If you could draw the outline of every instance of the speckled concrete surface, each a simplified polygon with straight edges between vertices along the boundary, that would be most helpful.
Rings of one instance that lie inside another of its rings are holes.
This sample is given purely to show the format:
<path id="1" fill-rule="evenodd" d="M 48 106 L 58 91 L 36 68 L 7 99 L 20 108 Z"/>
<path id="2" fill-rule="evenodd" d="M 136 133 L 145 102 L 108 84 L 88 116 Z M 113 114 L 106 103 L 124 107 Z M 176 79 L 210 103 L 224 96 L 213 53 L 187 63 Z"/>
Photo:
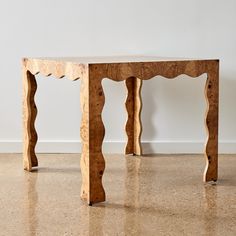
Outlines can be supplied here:
<path id="1" fill-rule="evenodd" d="M 219 159 L 219 181 L 215 184 L 204 184 L 201 180 L 205 162 L 203 155 L 158 155 L 139 157 L 119 155 L 106 155 L 106 169 L 103 180 L 107 196 L 107 202 L 89 207 L 80 200 L 81 175 L 79 166 L 80 156 L 75 154 L 39 154 L 40 169 L 31 173 L 27 173 L 22 170 L 21 154 L 0 154 L 0 236 L 49 235 L 55 236 L 68 235 L 156 235 L 227 235 L 225 236 L 236 235 L 236 155 L 221 155 Z"/>

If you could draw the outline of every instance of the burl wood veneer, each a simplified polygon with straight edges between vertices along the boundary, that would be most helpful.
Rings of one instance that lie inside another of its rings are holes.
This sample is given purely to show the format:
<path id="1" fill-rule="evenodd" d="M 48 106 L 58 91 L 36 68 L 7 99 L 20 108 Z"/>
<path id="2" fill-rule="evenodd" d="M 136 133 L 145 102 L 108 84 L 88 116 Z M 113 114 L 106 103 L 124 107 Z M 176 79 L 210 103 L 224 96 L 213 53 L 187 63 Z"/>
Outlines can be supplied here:
<path id="1" fill-rule="evenodd" d="M 23 151 L 24 169 L 30 171 L 32 167 L 39 166 L 35 152 L 35 146 L 37 142 L 37 134 L 34 125 L 37 113 L 34 97 L 37 87 L 35 76 L 40 73 L 46 76 L 52 75 L 57 78 L 67 77 L 71 80 L 81 79 L 81 103 L 82 117 L 81 132 L 82 146 L 81 169 L 83 182 L 81 189 L 81 197 L 90 204 L 105 201 L 105 192 L 102 183 L 102 178 L 105 167 L 105 162 L 102 151 L 102 145 L 105 131 L 101 115 L 105 100 L 102 84 L 102 81 L 105 77 L 115 81 L 125 81 L 128 93 L 126 103 L 125 103 L 128 115 L 126 126 L 126 131 L 128 139 L 125 151 L 126 154 L 142 155 L 142 151 L 140 139 L 141 137 L 142 127 L 140 117 L 142 105 L 141 94 L 141 89 L 143 80 L 148 80 L 158 75 L 162 76 L 168 79 L 172 79 L 182 74 L 185 74 L 191 77 L 197 77 L 207 72 L 205 91 L 207 106 L 205 122 L 207 131 L 207 136 L 205 149 L 206 165 L 203 177 L 204 181 L 216 181 L 218 173 L 218 114 L 219 80 L 219 60 L 172 59 L 168 58 L 142 57 L 125 57 L 111 58 L 41 58 L 35 59 L 27 58 L 23 59 L 23 88 L 24 92 L 23 99 L 24 143 Z"/>

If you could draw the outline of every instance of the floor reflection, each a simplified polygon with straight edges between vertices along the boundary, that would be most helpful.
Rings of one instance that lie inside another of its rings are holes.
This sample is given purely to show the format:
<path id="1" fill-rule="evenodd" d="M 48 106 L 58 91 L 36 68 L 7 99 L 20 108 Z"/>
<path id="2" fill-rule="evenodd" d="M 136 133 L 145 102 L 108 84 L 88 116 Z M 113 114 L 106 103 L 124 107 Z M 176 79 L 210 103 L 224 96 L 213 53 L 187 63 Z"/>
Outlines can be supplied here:
<path id="1" fill-rule="evenodd" d="M 135 231 L 135 235 L 141 235 L 140 222 L 140 198 L 139 200 L 140 194 L 140 184 L 139 173 L 141 166 L 141 159 L 137 157 L 132 157 L 128 156 L 127 158 L 126 156 L 126 165 L 125 184 L 125 188 L 123 188 L 127 191 L 125 193 L 124 206 L 125 210 L 124 225 L 124 232 L 127 236 L 130 232 L 130 227 L 132 227 Z M 131 215 L 131 211 L 132 213 L 132 217 L 130 217 Z"/>
<path id="2" fill-rule="evenodd" d="M 204 226 L 206 235 L 213 236 L 217 235 L 216 234 L 217 220 L 217 186 L 214 182 L 214 184 L 206 184 L 204 187 L 204 198 L 205 202 L 204 207 Z"/>
<path id="3" fill-rule="evenodd" d="M 2 182 L 2 187 L 6 194 L 2 191 L 1 199 L 6 207 L 1 207 L 1 222 L 7 230 L 5 235 L 24 235 L 28 236 L 41 235 L 97 235 L 156 235 L 165 232 L 159 235 L 229 235 L 236 230 L 235 206 L 235 172 L 234 159 L 229 167 L 228 156 L 224 176 L 216 184 L 203 184 L 200 179 L 202 159 L 188 156 L 174 157 L 157 157 L 111 156 L 107 161 L 107 171 L 104 180 L 104 185 L 107 195 L 107 201 L 90 207 L 80 199 L 81 175 L 78 170 L 79 161 L 76 156 L 71 157 L 66 155 L 62 160 L 56 156 L 45 159 L 45 166 L 55 166 L 49 168 L 43 167 L 32 173 L 19 171 L 19 163 L 12 172 L 5 172 L 4 175 L 8 175 Z M 12 234 L 18 229 L 19 234 Z M 14 159 L 13 165 L 18 159 Z M 12 229 L 12 224 L 16 229 Z"/>
<path id="4" fill-rule="evenodd" d="M 29 172 L 31 173 L 26 172 L 24 176 L 25 180 L 24 182 L 25 196 L 24 194 L 25 202 L 25 210 L 24 214 L 25 222 L 25 227 L 26 235 L 33 236 L 37 235 L 38 222 L 37 211 L 38 198 L 38 194 L 36 186 L 37 182 L 38 174 L 37 170 L 33 172 Z"/>
<path id="5" fill-rule="evenodd" d="M 88 207 L 87 205 L 88 211 L 88 217 L 89 221 L 88 230 L 90 236 L 95 235 L 100 236 L 104 235 L 104 231 L 103 230 L 105 223 L 104 221 L 105 219 L 106 208 L 104 207 L 99 208 L 96 209 L 92 207 Z"/>

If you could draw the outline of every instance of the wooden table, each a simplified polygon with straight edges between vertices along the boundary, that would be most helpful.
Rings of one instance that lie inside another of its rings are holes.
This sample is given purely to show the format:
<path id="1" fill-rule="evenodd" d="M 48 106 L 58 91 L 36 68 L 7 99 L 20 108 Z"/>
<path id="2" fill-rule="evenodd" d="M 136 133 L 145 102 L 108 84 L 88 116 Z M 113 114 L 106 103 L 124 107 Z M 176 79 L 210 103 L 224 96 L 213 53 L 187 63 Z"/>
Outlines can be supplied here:
<path id="1" fill-rule="evenodd" d="M 23 99 L 24 146 L 23 149 L 24 170 L 32 171 L 32 167 L 39 166 L 35 152 L 35 147 L 37 140 L 37 134 L 34 125 L 37 113 L 34 97 L 37 87 L 35 76 L 40 73 L 47 77 L 51 75 L 57 78 L 66 77 L 71 80 L 81 79 L 81 102 L 82 118 L 81 131 L 82 147 L 81 164 L 82 180 L 81 197 L 89 204 L 105 201 L 105 192 L 102 183 L 102 178 L 105 167 L 105 162 L 102 151 L 102 145 L 105 131 L 101 115 L 105 101 L 102 83 L 103 78 L 108 78 L 115 81 L 125 81 L 128 94 L 127 99 L 125 103 L 128 115 L 126 127 L 127 138 L 128 137 L 125 154 L 143 155 L 140 140 L 142 129 L 140 115 L 142 105 L 140 92 L 143 80 L 148 80 L 158 75 L 171 79 L 183 74 L 193 77 L 197 77 L 207 72 L 207 77 L 205 89 L 205 95 L 207 103 L 207 110 L 205 120 L 207 132 L 207 137 L 205 149 L 206 163 L 204 174 L 204 181 L 216 181 L 218 173 L 218 114 L 219 80 L 219 60 L 176 59 L 168 58 L 146 57 L 124 57 L 110 58 L 23 58 L 23 88 L 24 92 Z"/>

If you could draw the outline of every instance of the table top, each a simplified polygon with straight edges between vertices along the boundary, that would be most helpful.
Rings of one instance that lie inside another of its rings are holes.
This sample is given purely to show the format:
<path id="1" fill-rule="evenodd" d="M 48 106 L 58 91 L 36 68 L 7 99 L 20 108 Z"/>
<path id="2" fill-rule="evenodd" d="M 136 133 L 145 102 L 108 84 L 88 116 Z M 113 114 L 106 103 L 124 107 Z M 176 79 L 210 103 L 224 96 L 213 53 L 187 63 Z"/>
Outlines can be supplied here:
<path id="1" fill-rule="evenodd" d="M 207 73 L 212 70 L 218 70 L 219 64 L 219 59 L 201 59 L 179 58 L 160 57 L 150 56 L 118 56 L 116 57 L 53 57 L 31 58 L 23 58 L 23 69 L 30 72 L 35 75 L 40 73 L 46 76 L 52 75 L 58 78 L 67 77 L 72 80 L 77 80 L 78 78 L 82 78 L 93 72 L 99 74 L 100 77 L 106 78 L 110 78 L 116 81 L 124 80 L 130 77 L 135 77 L 142 78 L 143 80 L 152 78 L 153 77 L 159 75 L 170 78 L 174 78 L 181 74 L 185 74 L 191 77 L 197 77 L 204 73 Z"/>
<path id="2" fill-rule="evenodd" d="M 45 57 L 33 58 L 29 58 L 27 59 L 40 60 L 50 61 L 63 62 L 70 62 L 86 64 L 90 64 L 109 63 L 123 63 L 142 62 L 157 62 L 178 61 L 197 61 L 214 60 L 218 60 L 216 59 L 207 59 L 187 58 L 178 58 L 166 57 L 148 56 L 136 55 L 138 56 L 133 55 L 135 56 L 118 56 L 98 57 Z"/>

